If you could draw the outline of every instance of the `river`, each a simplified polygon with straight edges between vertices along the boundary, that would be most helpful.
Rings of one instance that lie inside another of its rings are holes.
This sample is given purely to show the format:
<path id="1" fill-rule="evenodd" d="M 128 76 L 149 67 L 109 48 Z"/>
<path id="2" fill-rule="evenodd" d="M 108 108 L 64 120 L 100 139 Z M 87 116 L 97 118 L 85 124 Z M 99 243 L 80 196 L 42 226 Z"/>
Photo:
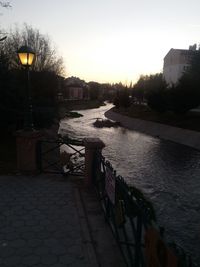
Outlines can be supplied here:
<path id="1" fill-rule="evenodd" d="M 158 224 L 164 227 L 167 240 L 174 241 L 192 255 L 200 266 L 200 165 L 200 151 L 190 148 L 186 146 L 163 140 L 120 127 L 116 128 L 96 128 L 92 125 L 96 118 L 104 118 L 104 113 L 113 106 L 110 103 L 97 109 L 85 110 L 78 111 L 83 117 L 71 119 L 63 119 L 60 124 L 59 133 L 66 134 L 72 138 L 97 137 L 101 138 L 106 145 L 103 151 L 103 155 L 112 163 L 118 174 L 122 175 L 127 182 L 141 189 L 147 198 L 151 200 L 155 208 L 158 220 Z"/>

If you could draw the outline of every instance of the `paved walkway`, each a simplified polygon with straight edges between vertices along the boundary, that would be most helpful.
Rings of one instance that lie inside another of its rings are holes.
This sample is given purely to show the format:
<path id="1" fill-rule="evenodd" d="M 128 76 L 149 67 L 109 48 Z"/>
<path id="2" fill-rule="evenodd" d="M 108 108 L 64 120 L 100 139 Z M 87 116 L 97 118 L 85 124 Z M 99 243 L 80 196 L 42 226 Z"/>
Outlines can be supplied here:
<path id="1" fill-rule="evenodd" d="M 74 266 L 85 267 L 94 266 L 89 254 L 85 249 L 85 245 L 88 240 L 83 235 L 78 215 L 73 186 L 69 186 L 69 182 L 54 176 L 38 177 L 0 177 L 0 266 L 10 266 L 15 267 L 20 266 L 50 266 L 55 267 Z"/>
<path id="2" fill-rule="evenodd" d="M 97 249 L 95 252 L 93 241 L 87 223 L 82 206 L 80 195 L 76 186 L 66 178 L 61 176 L 49 175 L 43 175 L 34 177 L 14 176 L 0 176 L 0 266 L 22 267 L 35 266 L 39 267 L 43 266 L 60 267 L 68 266 L 79 267 L 86 267 L 107 266 L 98 262 Z M 110 266 L 123 266 L 119 265 L 107 265 Z"/>

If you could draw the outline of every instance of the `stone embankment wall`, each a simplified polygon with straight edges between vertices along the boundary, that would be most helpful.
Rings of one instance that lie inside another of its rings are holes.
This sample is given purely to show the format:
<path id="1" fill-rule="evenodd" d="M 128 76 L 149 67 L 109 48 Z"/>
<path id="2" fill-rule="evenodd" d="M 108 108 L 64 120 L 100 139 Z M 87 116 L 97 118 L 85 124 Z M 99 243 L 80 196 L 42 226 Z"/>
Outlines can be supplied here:
<path id="1" fill-rule="evenodd" d="M 183 129 L 171 126 L 153 122 L 128 117 L 112 111 L 113 110 L 110 110 L 105 113 L 105 116 L 109 119 L 120 122 L 122 126 L 131 130 L 139 131 L 139 132 L 156 137 L 163 139 L 168 140 L 185 145 L 189 146 L 196 149 L 200 150 L 200 132 L 193 131 L 191 130 Z"/>

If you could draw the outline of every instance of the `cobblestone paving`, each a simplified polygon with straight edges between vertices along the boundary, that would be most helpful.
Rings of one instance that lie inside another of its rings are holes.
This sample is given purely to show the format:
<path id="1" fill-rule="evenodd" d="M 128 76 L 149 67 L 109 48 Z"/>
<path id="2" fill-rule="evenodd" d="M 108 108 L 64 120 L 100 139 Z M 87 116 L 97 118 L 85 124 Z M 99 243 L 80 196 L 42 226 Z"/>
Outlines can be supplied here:
<path id="1" fill-rule="evenodd" d="M 84 247 L 86 242 L 82 236 L 81 229 L 77 212 L 76 202 L 74 198 L 74 189 L 71 183 L 58 177 L 50 176 L 23 177 L 19 176 L 13 177 L 6 177 L 0 176 L 0 266 L 23 267 L 35 266 L 38 267 L 44 266 L 57 267 L 71 266 L 76 267 L 87 267 L 92 266 L 86 253 Z"/>

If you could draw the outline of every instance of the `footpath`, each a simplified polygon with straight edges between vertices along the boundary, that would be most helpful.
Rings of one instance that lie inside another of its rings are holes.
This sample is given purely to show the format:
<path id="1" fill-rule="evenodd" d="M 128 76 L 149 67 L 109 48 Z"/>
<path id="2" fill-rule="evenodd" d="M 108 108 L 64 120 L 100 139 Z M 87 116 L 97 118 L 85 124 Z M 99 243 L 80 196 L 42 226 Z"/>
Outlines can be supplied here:
<path id="1" fill-rule="evenodd" d="M 159 138 L 175 142 L 184 145 L 200 150 L 200 132 L 189 130 L 171 126 L 153 122 L 149 121 L 132 118 L 112 111 L 113 110 L 107 110 L 109 111 L 105 112 L 105 116 L 109 119 L 120 122 L 122 126 L 131 130 L 139 131 L 139 132 Z"/>
<path id="2" fill-rule="evenodd" d="M 121 255 L 108 225 L 106 223 L 100 205 L 94 192 L 86 190 L 83 186 L 83 182 L 79 180 L 74 181 L 74 178 L 51 174 L 45 174 L 34 176 L 0 176 L 0 267 L 26 267 L 30 266 L 39 267 L 45 266 L 56 267 L 98 267 L 102 266 L 107 267 L 124 267 Z"/>

